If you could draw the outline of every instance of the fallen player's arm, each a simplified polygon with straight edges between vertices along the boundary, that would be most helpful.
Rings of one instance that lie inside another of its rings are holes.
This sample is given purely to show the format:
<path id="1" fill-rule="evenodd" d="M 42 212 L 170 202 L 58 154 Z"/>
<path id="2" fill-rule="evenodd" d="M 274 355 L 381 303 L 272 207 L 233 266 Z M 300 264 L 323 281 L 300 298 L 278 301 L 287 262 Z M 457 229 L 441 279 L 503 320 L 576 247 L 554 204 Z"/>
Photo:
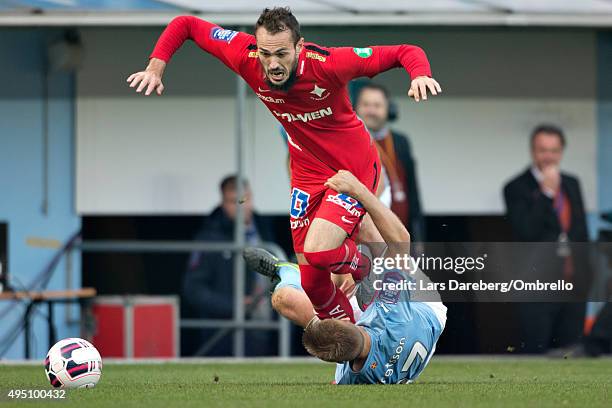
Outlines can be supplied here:
<path id="1" fill-rule="evenodd" d="M 150 95 L 154 90 L 161 96 L 164 87 L 161 81 L 166 65 L 174 54 L 183 44 L 188 39 L 193 41 L 203 50 L 213 55 L 238 74 L 240 63 L 248 51 L 246 46 L 254 41 L 252 36 L 245 33 L 224 29 L 212 23 L 193 16 L 180 16 L 173 19 L 168 25 L 159 38 L 151 55 L 149 63 L 145 70 L 130 75 L 127 80 L 132 88 L 138 86 L 136 90 L 138 92 L 145 90 L 145 95 Z"/>
<path id="2" fill-rule="evenodd" d="M 410 236 L 408 232 L 397 216 L 388 208 L 373 194 L 351 173 L 345 170 L 340 170 L 325 183 L 326 187 L 331 188 L 341 193 L 347 194 L 359 201 L 370 215 L 373 221 L 383 238 L 386 244 L 390 246 L 401 245 L 405 247 L 410 241 Z"/>

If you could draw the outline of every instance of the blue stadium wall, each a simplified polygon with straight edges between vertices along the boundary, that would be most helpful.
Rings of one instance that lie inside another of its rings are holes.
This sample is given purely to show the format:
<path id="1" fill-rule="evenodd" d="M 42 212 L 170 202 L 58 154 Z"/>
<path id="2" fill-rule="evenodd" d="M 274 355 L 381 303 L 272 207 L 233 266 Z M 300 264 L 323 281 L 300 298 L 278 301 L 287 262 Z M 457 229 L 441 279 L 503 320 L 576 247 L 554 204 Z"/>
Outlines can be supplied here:
<path id="1" fill-rule="evenodd" d="M 24 284 L 27 288 L 51 260 L 57 250 L 30 246 L 25 242 L 29 238 L 41 238 L 65 241 L 76 231 L 80 229 L 81 222 L 74 210 L 74 74 L 55 72 L 49 74 L 48 101 L 48 212 L 43 214 L 43 127 L 45 55 L 47 45 L 60 37 L 62 31 L 46 29 L 0 29 L 0 53 L 3 57 L 0 66 L 0 76 L 2 84 L 0 88 L 0 222 L 9 222 L 9 268 L 17 289 Z M 46 308 L 39 307 L 33 318 L 32 352 L 34 358 L 43 358 L 47 350 Z M 65 306 L 59 305 L 55 307 L 55 319 L 58 338 L 79 335 L 78 324 L 66 324 Z M 0 322 L 0 339 L 23 318 L 24 303 L 18 303 Z M 62 261 L 48 285 L 48 289 L 64 289 L 66 284 L 65 266 Z M 24 357 L 24 342 L 22 333 L 2 358 L 19 359 Z M 74 285 L 80 286 L 80 256 L 73 257 Z M 0 301 L 0 314 L 13 303 Z M 72 312 L 74 318 L 79 317 L 76 306 Z"/>

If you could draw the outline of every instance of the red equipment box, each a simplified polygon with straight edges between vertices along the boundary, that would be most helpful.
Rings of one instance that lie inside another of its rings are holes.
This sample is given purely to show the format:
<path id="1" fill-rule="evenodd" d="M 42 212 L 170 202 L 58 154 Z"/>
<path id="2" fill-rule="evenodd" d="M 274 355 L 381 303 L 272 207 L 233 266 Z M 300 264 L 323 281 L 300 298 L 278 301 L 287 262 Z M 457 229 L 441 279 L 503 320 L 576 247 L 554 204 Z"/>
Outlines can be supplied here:
<path id="1" fill-rule="evenodd" d="M 92 309 L 95 325 L 92 341 L 103 358 L 111 357 L 116 358 L 175 358 L 179 356 L 179 315 L 178 298 L 174 296 L 99 296 L 93 301 Z"/>

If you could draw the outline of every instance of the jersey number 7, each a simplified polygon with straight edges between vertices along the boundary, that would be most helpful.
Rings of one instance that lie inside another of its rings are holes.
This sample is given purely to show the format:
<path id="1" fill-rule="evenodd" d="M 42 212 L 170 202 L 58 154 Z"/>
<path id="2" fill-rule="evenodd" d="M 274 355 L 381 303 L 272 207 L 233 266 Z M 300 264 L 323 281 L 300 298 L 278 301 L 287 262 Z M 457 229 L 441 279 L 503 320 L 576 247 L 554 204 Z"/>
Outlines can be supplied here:
<path id="1" fill-rule="evenodd" d="M 425 361 L 426 357 L 427 357 L 428 351 L 424 345 L 418 341 L 414 343 L 414 344 L 402 368 L 401 372 L 405 372 L 409 370 L 411 366 L 415 361 L 416 358 L 419 357 L 421 358 L 421 362 Z"/>

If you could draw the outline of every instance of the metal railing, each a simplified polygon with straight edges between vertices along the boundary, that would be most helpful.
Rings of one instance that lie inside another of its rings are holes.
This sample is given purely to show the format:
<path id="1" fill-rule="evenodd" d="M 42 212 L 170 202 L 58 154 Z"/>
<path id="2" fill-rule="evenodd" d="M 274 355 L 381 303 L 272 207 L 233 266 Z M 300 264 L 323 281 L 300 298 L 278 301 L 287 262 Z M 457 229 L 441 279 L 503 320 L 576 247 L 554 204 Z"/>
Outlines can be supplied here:
<path id="1" fill-rule="evenodd" d="M 232 319 L 180 319 L 180 328 L 209 328 L 228 329 L 234 331 L 233 355 L 237 357 L 244 357 L 245 329 L 279 330 L 279 357 L 290 357 L 290 322 L 281 316 L 276 320 L 245 320 L 245 310 L 244 306 L 245 294 L 245 280 L 244 261 L 241 253 L 245 246 L 232 242 L 165 241 L 131 241 L 109 240 L 98 240 L 77 242 L 71 247 L 83 252 L 126 253 L 187 253 L 196 251 L 201 252 L 215 252 L 227 250 L 234 252 L 234 315 Z M 262 242 L 257 245 L 268 250 L 281 259 L 287 259 L 285 252 L 277 244 L 270 242 Z M 236 262 L 238 258 L 241 262 Z"/>
<path id="2" fill-rule="evenodd" d="M 76 242 L 63 251 L 68 257 L 72 249 L 79 249 L 83 252 L 120 252 L 141 253 L 152 252 L 159 253 L 200 251 L 205 252 L 212 252 L 230 250 L 234 253 L 234 314 L 232 320 L 192 319 L 181 319 L 180 324 L 182 328 L 211 328 L 230 329 L 234 331 L 233 351 L 235 356 L 243 357 L 245 353 L 245 329 L 277 329 L 279 333 L 279 355 L 284 358 L 290 355 L 290 322 L 281 316 L 278 321 L 246 321 L 245 316 L 245 287 L 244 260 L 240 253 L 246 245 L 245 239 L 244 209 L 238 204 L 234 226 L 234 241 L 230 242 L 159 241 L 119 241 L 115 240 L 103 241 L 86 241 Z M 244 197 L 245 177 L 244 159 L 245 145 L 244 133 L 247 127 L 245 122 L 246 84 L 240 77 L 236 77 L 236 101 L 235 124 L 237 195 L 240 199 Z M 277 245 L 270 242 L 265 242 L 258 245 L 273 253 L 280 258 L 286 259 L 286 253 Z M 71 271 L 67 271 L 67 276 L 71 278 Z"/>

